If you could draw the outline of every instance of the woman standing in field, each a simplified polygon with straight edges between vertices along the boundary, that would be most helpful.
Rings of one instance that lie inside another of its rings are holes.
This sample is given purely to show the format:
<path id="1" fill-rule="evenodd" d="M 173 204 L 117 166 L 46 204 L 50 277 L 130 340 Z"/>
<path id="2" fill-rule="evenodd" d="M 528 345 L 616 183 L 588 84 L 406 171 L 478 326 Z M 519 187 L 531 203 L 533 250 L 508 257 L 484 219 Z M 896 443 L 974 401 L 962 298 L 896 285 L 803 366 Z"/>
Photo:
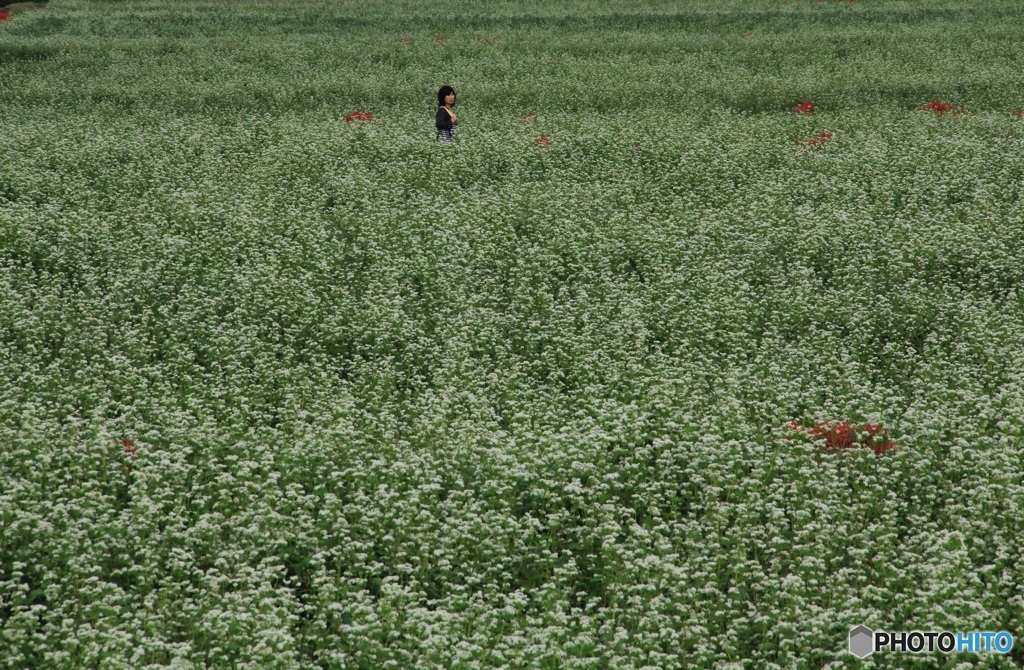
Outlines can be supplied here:
<path id="1" fill-rule="evenodd" d="M 456 95 L 454 89 L 450 86 L 446 85 L 441 87 L 438 93 L 438 108 L 435 119 L 437 131 L 437 140 L 442 141 L 444 143 L 450 143 L 457 132 L 458 123 L 456 115 L 450 110 L 455 103 L 456 99 Z"/>

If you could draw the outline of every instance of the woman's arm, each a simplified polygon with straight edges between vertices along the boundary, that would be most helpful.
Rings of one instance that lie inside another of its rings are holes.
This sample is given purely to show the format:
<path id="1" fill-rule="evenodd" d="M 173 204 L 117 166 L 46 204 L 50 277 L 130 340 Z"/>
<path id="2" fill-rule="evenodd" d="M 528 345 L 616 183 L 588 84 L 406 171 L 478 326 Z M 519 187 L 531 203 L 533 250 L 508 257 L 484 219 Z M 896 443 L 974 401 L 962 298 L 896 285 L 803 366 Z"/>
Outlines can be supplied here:
<path id="1" fill-rule="evenodd" d="M 450 116 L 444 107 L 439 107 L 436 116 L 436 128 L 439 130 L 451 130 L 453 125 Z"/>

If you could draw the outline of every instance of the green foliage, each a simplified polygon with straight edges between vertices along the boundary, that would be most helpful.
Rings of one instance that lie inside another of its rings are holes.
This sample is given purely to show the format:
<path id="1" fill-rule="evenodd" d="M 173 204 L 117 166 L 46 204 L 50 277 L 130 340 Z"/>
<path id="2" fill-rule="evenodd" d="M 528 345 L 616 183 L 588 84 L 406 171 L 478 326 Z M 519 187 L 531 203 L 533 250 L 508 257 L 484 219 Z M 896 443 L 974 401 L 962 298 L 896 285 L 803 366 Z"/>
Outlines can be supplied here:
<path id="1" fill-rule="evenodd" d="M 1020 667 L 1024 656 L 881 656 L 859 663 L 844 652 L 849 628 L 1022 631 L 1024 338 L 1021 128 L 1021 6 L 1010 1 L 680 2 L 211 2 L 66 0 L 0 24 L 0 620 L 0 668 L 830 668 Z M 883 424 L 898 446 L 882 455 L 787 438 L 779 425 L 845 420 Z M 450 147 L 434 143 L 435 91 L 447 82 L 459 92 L 460 135 Z M 943 116 L 916 109 L 936 98 L 966 112 Z M 345 123 L 351 111 L 372 112 L 373 122 Z M 805 99 L 817 106 L 809 117 L 789 111 Z"/>

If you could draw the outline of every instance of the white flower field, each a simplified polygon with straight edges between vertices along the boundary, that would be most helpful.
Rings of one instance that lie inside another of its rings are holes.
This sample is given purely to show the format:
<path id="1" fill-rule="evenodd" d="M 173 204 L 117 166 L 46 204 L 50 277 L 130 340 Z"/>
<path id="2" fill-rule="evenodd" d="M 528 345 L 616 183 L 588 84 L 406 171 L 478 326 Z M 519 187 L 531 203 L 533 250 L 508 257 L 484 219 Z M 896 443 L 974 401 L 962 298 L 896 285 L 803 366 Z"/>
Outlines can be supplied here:
<path id="1" fill-rule="evenodd" d="M 57 0 L 0 18 L 0 669 L 626 669 L 1017 668 L 1024 665 L 1024 108 L 1024 6 L 1017 0 L 642 0 L 310 0 L 306 1 Z M 851 627 L 890 631 L 1010 631 L 1017 643 L 1009 653 L 877 652 L 861 660 L 847 651 Z M 448 147 L 435 142 L 436 91 L 445 83 L 456 88 L 459 134 Z"/>

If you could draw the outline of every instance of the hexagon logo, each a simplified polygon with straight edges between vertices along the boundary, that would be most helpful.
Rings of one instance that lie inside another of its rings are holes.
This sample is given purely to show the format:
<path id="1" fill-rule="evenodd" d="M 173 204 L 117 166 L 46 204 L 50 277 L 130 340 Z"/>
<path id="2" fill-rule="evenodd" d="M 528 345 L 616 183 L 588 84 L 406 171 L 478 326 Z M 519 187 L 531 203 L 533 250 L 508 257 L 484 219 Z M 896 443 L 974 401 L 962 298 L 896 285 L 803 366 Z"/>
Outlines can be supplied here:
<path id="1" fill-rule="evenodd" d="M 850 630 L 849 637 L 849 652 L 860 658 L 864 658 L 874 652 L 873 643 L 874 634 L 873 630 L 863 625 L 861 625 Z"/>

